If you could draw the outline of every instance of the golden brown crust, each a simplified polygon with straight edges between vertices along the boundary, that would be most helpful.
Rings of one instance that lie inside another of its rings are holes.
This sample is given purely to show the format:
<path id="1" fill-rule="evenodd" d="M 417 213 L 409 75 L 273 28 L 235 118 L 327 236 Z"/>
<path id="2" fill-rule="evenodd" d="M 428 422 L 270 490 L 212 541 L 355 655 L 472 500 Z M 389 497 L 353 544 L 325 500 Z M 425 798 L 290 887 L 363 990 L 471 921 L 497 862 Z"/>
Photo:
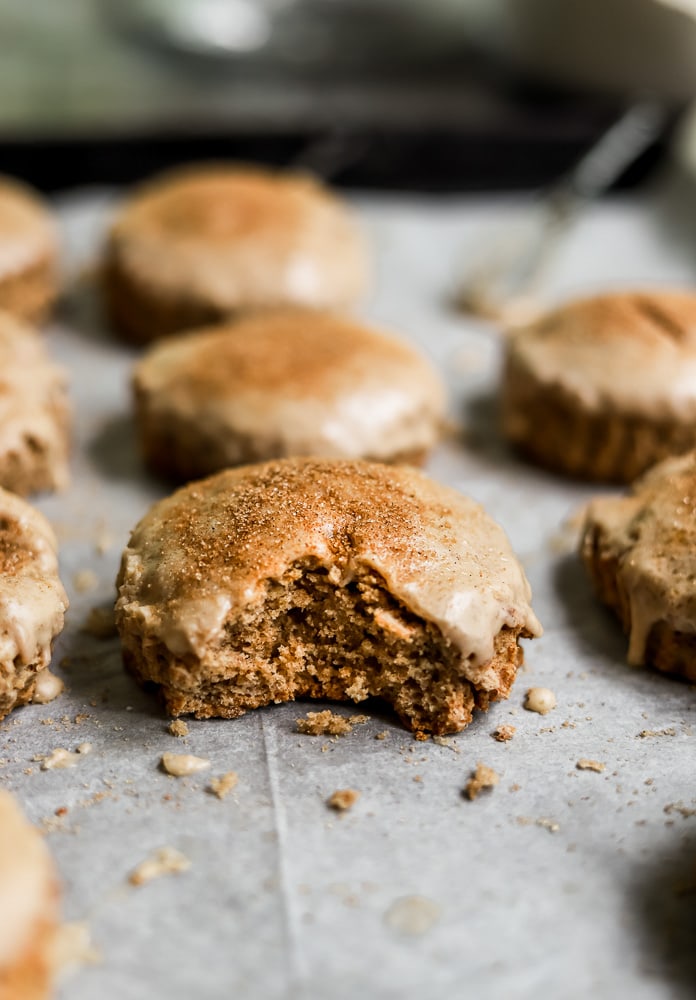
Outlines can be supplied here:
<path id="1" fill-rule="evenodd" d="M 36 263 L 16 273 L 0 275 L 0 310 L 7 312 L 27 322 L 38 325 L 45 320 L 52 308 L 58 293 L 56 270 L 56 262 L 54 257 L 46 257 Z"/>
<path id="2" fill-rule="evenodd" d="M 617 554 L 608 551 L 605 537 L 598 525 L 592 525 L 583 538 L 582 556 L 598 597 L 605 604 L 617 615 L 625 633 L 630 635 L 633 624 L 630 598 L 620 583 L 619 572 L 620 559 Z M 668 621 L 662 620 L 653 624 L 648 632 L 645 648 L 645 662 L 663 673 L 681 677 L 696 684 L 696 632 L 677 631 Z"/>
<path id="3" fill-rule="evenodd" d="M 550 387 L 536 380 L 532 372 L 518 370 L 514 360 L 507 359 L 501 395 L 502 428 L 507 438 L 522 455 L 544 468 L 586 481 L 628 483 L 657 462 L 671 455 L 686 453 L 696 445 L 696 425 L 672 420 L 660 420 L 614 412 L 587 412 L 556 387 Z"/>
<path id="4" fill-rule="evenodd" d="M 511 442 L 531 460 L 553 470 L 588 480 L 628 482 L 657 461 L 674 454 L 681 454 L 696 446 L 696 296 L 688 293 L 662 291 L 618 293 L 570 303 L 511 335 L 507 346 L 501 393 L 503 431 Z"/>
<path id="5" fill-rule="evenodd" d="M 351 306 L 363 293 L 366 267 L 363 241 L 346 207 L 321 185 L 304 176 L 234 165 L 210 165 L 177 170 L 142 187 L 126 204 L 114 222 L 105 252 L 103 279 L 105 303 L 117 329 L 131 341 L 142 343 L 192 327 L 205 325 L 249 309 L 295 304 L 332 308 Z"/>
<path id="6" fill-rule="evenodd" d="M 154 346 L 135 367 L 133 381 L 137 420 L 147 465 L 178 481 L 202 477 L 227 467 L 295 455 L 354 458 L 388 461 L 421 461 L 438 438 L 444 415 L 445 393 L 440 379 L 427 360 L 406 342 L 328 312 L 295 308 L 263 311 L 247 318 L 162 341 Z"/>
<path id="7" fill-rule="evenodd" d="M 626 497 L 599 497 L 588 507 L 581 545 L 581 554 L 599 598 L 616 614 L 629 638 L 629 662 L 635 664 L 648 663 L 660 671 L 696 681 L 696 632 L 693 627 L 696 602 L 693 566 L 695 529 L 692 510 L 696 504 L 696 454 L 690 454 L 662 462 L 636 483 Z"/>

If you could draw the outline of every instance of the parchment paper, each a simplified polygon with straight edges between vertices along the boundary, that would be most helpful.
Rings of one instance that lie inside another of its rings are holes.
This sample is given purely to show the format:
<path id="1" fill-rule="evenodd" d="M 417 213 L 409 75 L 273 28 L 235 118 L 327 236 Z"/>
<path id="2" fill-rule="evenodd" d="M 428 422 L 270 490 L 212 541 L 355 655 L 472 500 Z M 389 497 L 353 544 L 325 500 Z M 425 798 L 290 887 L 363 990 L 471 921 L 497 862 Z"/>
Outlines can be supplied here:
<path id="1" fill-rule="evenodd" d="M 626 642 L 613 618 L 596 604 L 572 548 L 572 532 L 560 526 L 593 492 L 526 466 L 508 453 L 496 436 L 493 402 L 499 341 L 492 327 L 456 316 L 446 305 L 454 275 L 475 257 L 487 231 L 529 211 L 522 201 L 413 200 L 363 197 L 357 203 L 376 245 L 376 284 L 364 315 L 417 341 L 441 366 L 452 392 L 452 418 L 463 428 L 434 455 L 428 471 L 482 501 L 507 530 L 529 574 L 545 636 L 527 646 L 527 663 L 508 702 L 497 705 L 447 745 L 416 742 L 387 711 L 370 706 L 371 720 L 340 740 L 300 736 L 294 722 L 313 705 L 276 706 L 233 721 L 190 722 L 186 740 L 172 737 L 158 705 L 122 673 L 117 640 L 102 641 L 78 631 L 90 608 L 111 600 L 120 551 L 133 524 L 166 487 L 141 472 L 129 411 L 128 375 L 135 353 L 108 336 L 85 280 L 46 334 L 50 352 L 69 368 L 77 416 L 72 488 L 62 496 L 39 499 L 60 535 L 62 572 L 73 603 L 53 661 L 68 690 L 52 704 L 22 708 L 2 723 L 2 783 L 18 794 L 32 821 L 44 826 L 63 881 L 66 919 L 88 919 L 102 962 L 74 974 L 61 988 L 61 1000 L 352 998 L 630 997 L 641 1000 L 693 995 L 695 976 L 696 805 L 693 689 L 624 663 Z M 639 202 L 610 202 L 590 214 L 567 244 L 550 283 L 552 297 L 622 282 L 691 281 L 693 261 Z M 71 275 L 93 261 L 114 195 L 80 191 L 59 204 Z M 163 751 L 189 752 L 211 759 L 211 774 L 238 771 L 240 784 L 223 802 L 205 791 L 209 775 L 176 780 L 157 769 Z M 175 846 L 191 860 L 191 870 L 134 889 L 126 879 L 135 866 L 161 846 Z M 42 771 L 33 757 L 88 741 L 94 748 L 73 770 Z M 479 760 L 500 773 L 500 785 L 471 803 L 461 789 Z M 553 688 L 559 706 L 545 717 L 522 710 L 523 693 L 534 684 Z M 356 788 L 362 797 L 346 815 L 329 811 L 324 800 L 338 788 Z M 96 573 L 96 587 L 79 593 L 74 576 L 87 568 Z M 502 723 L 517 727 L 512 741 L 498 744 L 490 735 Z M 604 773 L 575 769 L 581 757 L 605 763 Z"/>

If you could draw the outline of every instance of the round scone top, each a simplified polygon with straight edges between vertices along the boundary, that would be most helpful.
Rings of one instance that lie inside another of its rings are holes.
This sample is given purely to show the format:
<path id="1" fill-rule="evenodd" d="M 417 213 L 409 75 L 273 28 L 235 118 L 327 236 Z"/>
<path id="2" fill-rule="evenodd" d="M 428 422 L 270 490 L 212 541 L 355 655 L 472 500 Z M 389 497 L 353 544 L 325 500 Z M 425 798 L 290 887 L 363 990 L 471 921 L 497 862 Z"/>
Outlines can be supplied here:
<path id="1" fill-rule="evenodd" d="M 48 358 L 41 336 L 31 327 L 7 313 L 0 312 L 0 486 L 25 494 L 44 489 L 60 489 L 67 485 L 70 411 L 64 370 Z"/>
<path id="2" fill-rule="evenodd" d="M 172 338 L 155 345 L 135 369 L 134 382 L 138 412 L 146 454 L 153 465 L 190 479 L 235 464 L 295 455 L 322 457 L 367 458 L 386 461 L 422 457 L 437 441 L 444 413 L 445 393 L 440 379 L 428 361 L 406 342 L 331 314 L 304 309 L 283 309 L 254 314 L 226 325 Z"/>
<path id="3" fill-rule="evenodd" d="M 656 666 L 669 672 L 683 672 L 696 681 L 696 451 L 661 462 L 635 483 L 626 497 L 598 497 L 588 507 L 582 545 L 583 556 L 602 596 L 614 606 L 629 634 L 628 661 L 637 665 L 657 658 Z M 674 647 L 674 633 L 680 634 L 690 647 L 688 657 L 680 666 L 676 658 L 670 667 L 669 652 L 649 648 L 658 631 L 662 640 L 666 638 L 665 625 L 669 631 Z"/>
<path id="4" fill-rule="evenodd" d="M 49 212 L 41 200 L 28 188 L 11 178 L 0 176 L 0 282 L 48 258 L 52 258 L 56 251 L 57 241 L 54 223 Z"/>
<path id="5" fill-rule="evenodd" d="M 175 656 L 202 655 L 209 643 L 218 639 L 226 622 L 243 616 L 263 599 L 269 581 L 280 580 L 294 564 L 311 561 L 323 569 L 334 586 L 344 586 L 362 567 L 376 571 L 391 594 L 414 614 L 434 624 L 461 653 L 461 660 L 472 677 L 486 669 L 497 634 L 504 626 L 534 637 L 541 629 L 530 605 L 530 587 L 503 531 L 479 505 L 454 490 L 435 483 L 415 469 L 364 462 L 304 458 L 278 461 L 226 471 L 186 487 L 154 505 L 134 530 L 124 555 L 119 579 L 117 618 L 121 625 L 158 638 Z"/>
<path id="6" fill-rule="evenodd" d="M 56 873 L 44 838 L 25 818 L 12 795 L 0 788 L 0 994 L 6 976 L 11 974 L 25 958 L 27 952 L 37 954 L 51 942 L 46 938 L 58 923 L 58 889 Z"/>
<path id="7" fill-rule="evenodd" d="M 57 544 L 52 528 L 42 514 L 16 495 L 0 488 L 0 718 L 14 706 L 26 702 L 32 694 L 37 672 L 50 663 L 52 641 L 62 629 L 68 600 L 58 575 Z"/>
<path id="8" fill-rule="evenodd" d="M 693 420 L 696 416 L 696 294 L 677 291 L 646 291 L 609 294 L 569 303 L 512 334 L 508 344 L 509 360 L 522 378 L 526 371 L 540 384 L 559 390 L 587 410 L 639 415 L 659 419 Z"/>
<path id="9" fill-rule="evenodd" d="M 364 240 L 348 208 L 324 186 L 305 175 L 276 172 L 252 166 L 206 165 L 179 170 L 146 184 L 123 207 L 112 227 L 106 255 L 126 277 L 135 279 L 166 300 L 193 301 L 222 316 L 240 309 L 285 304 L 302 304 L 333 308 L 350 305 L 362 295 L 367 278 Z"/>

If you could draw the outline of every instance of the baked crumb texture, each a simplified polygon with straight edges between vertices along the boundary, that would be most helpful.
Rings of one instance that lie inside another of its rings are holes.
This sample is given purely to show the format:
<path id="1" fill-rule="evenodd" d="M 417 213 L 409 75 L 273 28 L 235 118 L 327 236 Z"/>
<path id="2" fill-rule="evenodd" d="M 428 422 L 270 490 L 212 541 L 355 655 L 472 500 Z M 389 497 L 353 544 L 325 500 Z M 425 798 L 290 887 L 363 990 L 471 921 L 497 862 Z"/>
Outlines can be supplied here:
<path id="1" fill-rule="evenodd" d="M 352 808 L 354 804 L 358 801 L 361 793 L 357 790 L 348 788 L 334 791 L 328 799 L 326 804 L 331 808 L 340 812 L 344 812 Z"/>
<path id="2" fill-rule="evenodd" d="M 159 690 L 170 715 L 235 717 L 257 707 L 306 697 L 358 702 L 377 696 L 392 705 L 404 723 L 418 733 L 458 732 L 471 721 L 473 711 L 508 695 L 522 656 L 517 639 L 541 633 L 529 604 L 529 587 L 501 529 L 474 502 L 409 468 L 361 462 L 290 459 L 225 472 L 186 487 L 155 505 L 137 527 L 123 556 L 116 613 L 126 667 L 143 683 Z"/>
<path id="3" fill-rule="evenodd" d="M 156 685 L 170 715 L 238 717 L 250 709 L 305 697 L 357 702 L 376 696 L 390 703 L 406 727 L 440 734 L 459 730 L 470 722 L 475 708 L 486 709 L 492 701 L 507 697 L 523 655 L 517 641 L 522 629 L 502 628 L 494 640 L 494 655 L 487 668 L 499 677 L 496 690 L 479 690 L 461 676 L 459 651 L 437 628 L 406 609 L 389 592 L 382 578 L 368 569 L 359 570 L 351 582 L 342 587 L 330 582 L 327 571 L 312 562 L 299 562 L 280 580 L 266 581 L 264 600 L 241 619 L 228 621 L 218 642 L 205 653 L 211 669 L 203 670 L 193 659 L 175 657 L 162 642 L 139 643 L 134 635 L 122 632 L 125 666 L 143 683 Z M 388 629 L 378 623 L 385 611 L 394 625 Z"/>
<path id="4" fill-rule="evenodd" d="M 696 344 L 696 297 L 690 293 L 667 292 L 610 294 L 568 304 L 515 333 L 508 341 L 501 391 L 502 427 L 509 441 L 528 459 L 551 470 L 588 481 L 630 482 L 653 464 L 669 456 L 682 454 L 696 446 L 693 398 L 678 386 L 679 375 L 692 367 Z"/>
<path id="5" fill-rule="evenodd" d="M 628 661 L 633 666 L 648 664 L 661 672 L 696 682 L 696 588 L 694 584 L 694 554 L 696 490 L 696 451 L 658 464 L 634 484 L 625 497 L 599 497 L 588 507 L 581 547 L 581 555 L 599 599 L 615 613 L 629 638 Z"/>
<path id="6" fill-rule="evenodd" d="M 349 719 L 328 709 L 317 712 L 309 711 L 304 718 L 298 718 L 296 722 L 297 732 L 307 735 L 326 735 L 341 736 L 349 734 L 353 729 L 353 724 Z"/>

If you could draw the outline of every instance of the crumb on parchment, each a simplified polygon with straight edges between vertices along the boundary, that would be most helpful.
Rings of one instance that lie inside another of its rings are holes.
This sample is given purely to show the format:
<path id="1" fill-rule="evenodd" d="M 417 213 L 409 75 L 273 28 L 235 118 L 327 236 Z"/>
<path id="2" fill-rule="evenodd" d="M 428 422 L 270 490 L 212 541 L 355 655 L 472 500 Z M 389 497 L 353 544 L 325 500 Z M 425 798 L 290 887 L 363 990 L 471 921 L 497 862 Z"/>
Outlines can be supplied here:
<path id="1" fill-rule="evenodd" d="M 599 773 L 603 772 L 606 768 L 606 764 L 596 760 L 586 758 L 582 758 L 577 761 L 576 766 L 577 770 L 587 770 Z"/>
<path id="2" fill-rule="evenodd" d="M 482 791 L 487 789 L 491 789 L 497 785 L 499 781 L 499 775 L 490 767 L 478 761 L 475 771 L 468 781 L 463 791 L 463 795 L 471 801 L 475 800 Z"/>
<path id="3" fill-rule="evenodd" d="M 183 738 L 189 734 L 189 729 L 187 724 L 184 720 L 175 719 L 170 722 L 167 728 L 167 731 L 170 735 Z"/>
<path id="4" fill-rule="evenodd" d="M 166 751 L 161 758 L 161 766 L 166 773 L 175 777 L 183 777 L 198 773 L 209 768 L 211 764 L 210 760 L 189 754 L 174 754 Z"/>
<path id="5" fill-rule="evenodd" d="M 48 770 L 72 768 L 77 766 L 80 755 L 59 747 L 54 749 L 50 755 L 36 758 L 41 760 L 41 770 Z"/>
<path id="6" fill-rule="evenodd" d="M 535 687 L 527 689 L 523 706 L 526 710 L 545 715 L 556 707 L 557 703 L 556 697 L 553 691 L 548 688 L 542 687 Z"/>
<path id="7" fill-rule="evenodd" d="M 207 790 L 221 800 L 225 798 L 238 784 L 238 774 L 232 770 L 220 776 L 211 778 L 209 785 Z"/>
<path id="8" fill-rule="evenodd" d="M 129 883 L 134 886 L 140 886 L 165 875 L 182 873 L 191 867 L 191 862 L 184 854 L 172 847 L 163 847 L 154 852 L 151 856 L 139 864 L 131 873 L 128 878 Z"/>
<path id="9" fill-rule="evenodd" d="M 516 726 L 505 724 L 498 727 L 492 734 L 494 739 L 499 742 L 507 742 L 513 739 L 514 735 L 516 732 Z"/>
<path id="10" fill-rule="evenodd" d="M 349 734 L 353 728 L 353 721 L 328 709 L 319 712 L 309 711 L 304 718 L 297 718 L 296 723 L 297 731 L 302 734 L 318 736 L 323 735 L 331 735 L 340 736 Z"/>
<path id="11" fill-rule="evenodd" d="M 331 808 L 338 811 L 347 811 L 356 803 L 360 796 L 360 791 L 348 788 L 334 791 L 327 801 L 327 805 Z"/>

